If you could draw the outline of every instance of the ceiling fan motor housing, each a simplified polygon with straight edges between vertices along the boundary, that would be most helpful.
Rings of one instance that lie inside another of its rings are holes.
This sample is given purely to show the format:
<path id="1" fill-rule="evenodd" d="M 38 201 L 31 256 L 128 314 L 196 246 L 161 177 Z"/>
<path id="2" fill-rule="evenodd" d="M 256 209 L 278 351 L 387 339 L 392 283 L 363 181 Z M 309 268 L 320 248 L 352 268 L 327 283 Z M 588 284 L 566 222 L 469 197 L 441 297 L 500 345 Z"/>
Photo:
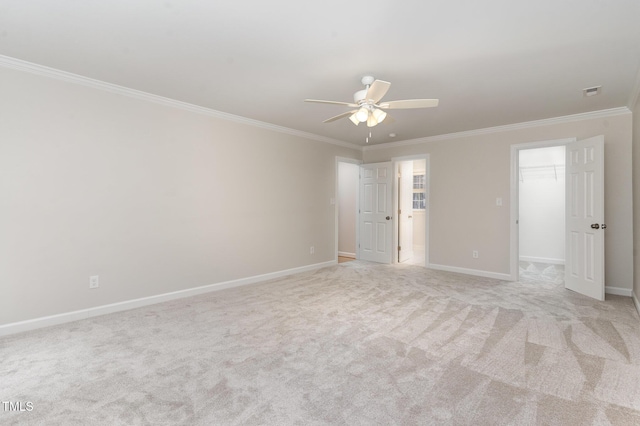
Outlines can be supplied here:
<path id="1" fill-rule="evenodd" d="M 362 103 L 365 99 L 366 97 L 367 89 L 364 89 L 359 91 L 354 94 L 354 103 L 358 104 Z"/>

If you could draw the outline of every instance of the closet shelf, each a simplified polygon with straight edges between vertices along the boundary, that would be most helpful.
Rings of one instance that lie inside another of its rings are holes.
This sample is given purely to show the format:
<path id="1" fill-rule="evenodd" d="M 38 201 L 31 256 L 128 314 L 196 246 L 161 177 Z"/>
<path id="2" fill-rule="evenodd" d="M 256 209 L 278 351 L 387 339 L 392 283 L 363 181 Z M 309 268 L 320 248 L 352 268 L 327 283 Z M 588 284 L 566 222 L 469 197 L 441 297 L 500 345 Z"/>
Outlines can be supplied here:
<path id="1" fill-rule="evenodd" d="M 557 182 L 559 175 L 560 177 L 564 176 L 565 168 L 565 164 L 544 164 L 546 165 L 524 166 L 519 166 L 519 177 L 521 182 L 525 182 L 525 179 L 531 180 L 546 179 L 555 179 Z"/>

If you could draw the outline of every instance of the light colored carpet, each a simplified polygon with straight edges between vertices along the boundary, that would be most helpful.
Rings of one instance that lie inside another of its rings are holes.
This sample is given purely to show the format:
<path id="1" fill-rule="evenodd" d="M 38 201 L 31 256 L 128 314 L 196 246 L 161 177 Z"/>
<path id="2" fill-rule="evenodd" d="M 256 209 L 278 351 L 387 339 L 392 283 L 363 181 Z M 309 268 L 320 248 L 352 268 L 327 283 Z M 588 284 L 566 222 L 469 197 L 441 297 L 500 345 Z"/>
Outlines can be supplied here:
<path id="1" fill-rule="evenodd" d="M 94 425 L 139 424 L 232 425 L 241 424 L 333 424 L 580 425 L 640 425 L 640 321 L 629 298 L 610 296 L 606 302 L 597 302 L 564 289 L 558 284 L 529 282 L 511 283 L 430 270 L 410 265 L 385 266 L 356 261 L 251 286 L 222 291 L 21 334 L 0 339 L 0 401 L 32 401 L 32 412 L 3 412 L 0 406 L 0 424 Z"/>
<path id="2" fill-rule="evenodd" d="M 534 262 L 520 261 L 519 264 L 519 273 L 520 281 L 525 282 L 532 282 L 549 283 L 553 285 L 548 288 L 554 287 L 553 284 L 561 285 L 564 283 L 564 265 L 557 265 Z"/>
<path id="3" fill-rule="evenodd" d="M 424 249 L 414 249 L 413 252 L 413 257 L 402 263 L 406 264 L 420 266 L 424 266 L 425 264 L 425 253 Z"/>

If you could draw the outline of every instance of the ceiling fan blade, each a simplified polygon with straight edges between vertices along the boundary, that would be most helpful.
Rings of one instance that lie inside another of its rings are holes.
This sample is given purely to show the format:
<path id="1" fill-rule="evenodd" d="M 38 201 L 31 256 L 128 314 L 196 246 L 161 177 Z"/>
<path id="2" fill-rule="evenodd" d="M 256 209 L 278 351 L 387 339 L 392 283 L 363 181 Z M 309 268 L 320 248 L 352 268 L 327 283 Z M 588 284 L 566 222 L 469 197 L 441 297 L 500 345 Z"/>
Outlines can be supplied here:
<path id="1" fill-rule="evenodd" d="M 403 100 L 384 102 L 378 105 L 380 108 L 387 109 L 407 109 L 420 108 L 437 107 L 439 103 L 439 99 L 412 99 L 410 100 Z"/>
<path id="2" fill-rule="evenodd" d="M 389 88 L 391 83 L 385 81 L 379 80 L 375 80 L 371 85 L 368 90 L 365 97 L 366 100 L 370 100 L 374 103 L 378 103 L 387 92 Z"/>
<path id="3" fill-rule="evenodd" d="M 321 100 L 309 99 L 305 99 L 305 102 L 320 103 L 328 104 L 341 105 L 352 107 L 357 107 L 358 105 L 356 104 L 343 102 L 333 101 Z"/>
<path id="4" fill-rule="evenodd" d="M 343 113 L 323 121 L 323 123 L 327 123 L 332 122 L 337 120 L 348 116 L 356 112 L 357 111 L 350 111 Z"/>

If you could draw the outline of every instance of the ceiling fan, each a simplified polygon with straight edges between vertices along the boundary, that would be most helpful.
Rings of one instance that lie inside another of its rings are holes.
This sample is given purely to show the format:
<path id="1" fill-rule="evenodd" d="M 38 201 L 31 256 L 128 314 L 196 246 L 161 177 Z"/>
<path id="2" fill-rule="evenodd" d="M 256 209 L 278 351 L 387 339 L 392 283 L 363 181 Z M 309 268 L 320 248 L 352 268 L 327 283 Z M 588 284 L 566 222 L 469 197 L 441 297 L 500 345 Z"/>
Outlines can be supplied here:
<path id="1" fill-rule="evenodd" d="M 402 100 L 381 102 L 381 100 L 389 89 L 391 83 L 380 80 L 376 80 L 371 76 L 364 76 L 361 81 L 366 88 L 355 93 L 354 96 L 354 103 L 309 99 L 305 99 L 305 102 L 310 102 L 348 106 L 355 109 L 324 120 L 325 124 L 342 118 L 347 117 L 356 125 L 366 122 L 368 127 L 373 127 L 385 120 L 388 116 L 384 109 L 406 109 L 436 107 L 439 103 L 439 99 L 418 99 Z"/>

